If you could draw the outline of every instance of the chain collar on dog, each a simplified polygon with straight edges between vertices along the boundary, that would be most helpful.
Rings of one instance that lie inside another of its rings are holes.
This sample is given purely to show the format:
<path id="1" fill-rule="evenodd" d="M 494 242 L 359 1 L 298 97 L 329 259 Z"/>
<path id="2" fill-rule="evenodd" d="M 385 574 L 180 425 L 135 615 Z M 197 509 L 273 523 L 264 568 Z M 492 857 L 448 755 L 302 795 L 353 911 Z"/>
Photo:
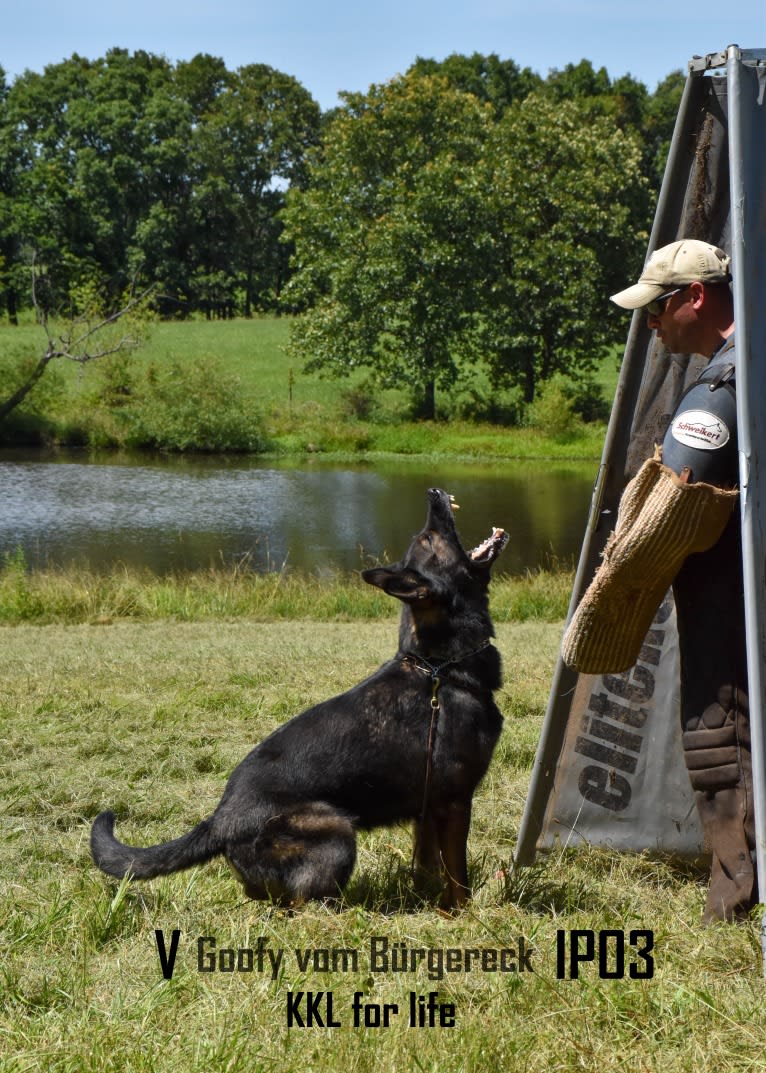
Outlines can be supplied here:
<path id="1" fill-rule="evenodd" d="M 437 664 L 428 658 L 409 652 L 398 653 L 396 658 L 404 662 L 411 662 L 429 675 L 434 684 L 432 695 L 432 704 L 438 690 L 439 682 L 439 677 L 444 669 L 452 665 L 459 663 L 473 655 L 477 654 L 487 648 L 491 643 L 491 639 L 487 637 L 478 647 L 449 660 Z"/>
<path id="2" fill-rule="evenodd" d="M 432 683 L 431 704 L 432 714 L 428 745 L 426 793 L 430 779 L 430 770 L 436 719 L 438 715 L 439 707 L 438 693 L 441 683 L 440 676 L 445 668 L 457 664 L 470 657 L 486 649 L 491 643 L 491 639 L 487 638 L 478 647 L 449 660 L 437 664 L 425 657 L 412 653 L 405 652 L 397 654 L 397 658 L 404 662 L 411 662 L 430 677 Z"/>
<path id="3" fill-rule="evenodd" d="M 432 772 L 434 742 L 440 704 L 438 694 L 441 683 L 440 675 L 444 669 L 460 662 L 486 649 L 491 643 L 491 639 L 487 638 L 478 647 L 455 658 L 436 664 L 424 657 L 411 653 L 398 653 L 397 658 L 404 662 L 411 662 L 430 677 L 432 685 L 431 698 L 431 714 L 426 755 L 426 767 L 423 798 L 419 826 L 413 846 L 412 870 L 414 874 L 418 850 L 426 817 Z"/>

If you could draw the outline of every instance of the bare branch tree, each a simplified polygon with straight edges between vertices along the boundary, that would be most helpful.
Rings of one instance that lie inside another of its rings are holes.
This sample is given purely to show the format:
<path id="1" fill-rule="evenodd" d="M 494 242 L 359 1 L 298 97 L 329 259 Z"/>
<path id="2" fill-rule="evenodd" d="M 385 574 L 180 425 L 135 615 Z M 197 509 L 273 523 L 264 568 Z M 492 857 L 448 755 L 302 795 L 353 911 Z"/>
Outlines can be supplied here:
<path id="1" fill-rule="evenodd" d="M 48 312 L 39 301 L 37 291 L 37 274 L 33 265 L 32 276 L 32 299 L 38 322 L 46 333 L 47 345 L 24 382 L 12 395 L 0 404 L 0 422 L 15 409 L 27 396 L 44 374 L 51 361 L 62 359 L 73 361 L 82 365 L 119 352 L 131 351 L 140 345 L 141 340 L 138 334 L 130 330 L 115 336 L 106 331 L 144 305 L 153 288 L 148 288 L 139 295 L 131 295 L 122 307 L 107 315 L 85 316 L 74 316 L 68 320 L 65 329 L 56 334 L 51 330 Z"/>

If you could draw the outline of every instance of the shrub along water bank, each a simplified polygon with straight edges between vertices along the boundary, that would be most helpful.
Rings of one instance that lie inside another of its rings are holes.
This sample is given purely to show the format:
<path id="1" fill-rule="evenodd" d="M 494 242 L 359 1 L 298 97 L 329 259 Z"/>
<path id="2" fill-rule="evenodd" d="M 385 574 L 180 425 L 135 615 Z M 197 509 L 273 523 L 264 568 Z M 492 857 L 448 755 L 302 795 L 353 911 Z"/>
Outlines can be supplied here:
<path id="1" fill-rule="evenodd" d="M 343 379 L 320 378 L 297 367 L 286 352 L 291 318 L 266 317 L 228 322 L 189 322 L 153 324 L 139 352 L 118 354 L 76 368 L 74 362 L 53 362 L 19 409 L 0 424 L 0 444 L 46 444 L 148 450 L 331 456 L 335 458 L 417 455 L 469 458 L 599 458 L 603 441 L 604 423 L 615 382 L 617 365 L 614 355 L 606 360 L 593 377 L 575 381 L 560 375 L 543 386 L 533 406 L 526 406 L 517 389 L 496 387 L 479 366 L 464 368 L 455 384 L 438 392 L 438 422 L 414 421 L 414 401 L 405 389 L 382 388 L 363 371 Z M 0 324 L 0 400 L 10 395 L 20 383 L 45 342 L 38 326 L 30 323 L 14 328 Z"/>
<path id="2" fill-rule="evenodd" d="M 8 556 L 0 572 L 0 624 L 37 623 L 107 623 L 123 620 L 151 621 L 165 618 L 183 621 L 242 618 L 266 622 L 279 620 L 344 621 L 387 619 L 397 614 L 398 607 L 390 598 L 361 581 L 358 576 L 341 574 L 328 578 L 290 572 L 260 574 L 238 568 L 219 568 L 161 576 L 121 567 L 105 574 L 81 568 L 29 571 L 22 555 Z M 558 622 L 565 618 L 573 579 L 570 571 L 534 571 L 518 577 L 499 575 L 494 578 L 490 597 L 495 622 L 528 621 Z"/>

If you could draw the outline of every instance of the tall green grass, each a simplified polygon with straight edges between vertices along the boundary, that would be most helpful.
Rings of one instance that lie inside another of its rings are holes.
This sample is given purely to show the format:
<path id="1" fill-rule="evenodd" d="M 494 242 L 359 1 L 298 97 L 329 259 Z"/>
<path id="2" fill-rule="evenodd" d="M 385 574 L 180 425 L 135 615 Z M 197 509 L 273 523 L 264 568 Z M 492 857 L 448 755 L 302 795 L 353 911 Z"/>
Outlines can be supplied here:
<path id="1" fill-rule="evenodd" d="M 260 574 L 239 567 L 211 569 L 158 577 L 149 572 L 119 567 L 104 573 L 82 568 L 29 571 L 22 553 L 7 556 L 0 570 L 0 623 L 104 623 L 123 620 L 148 621 L 167 618 L 183 621 L 203 621 L 221 618 L 246 618 L 265 622 L 286 619 L 325 621 L 360 621 L 390 618 L 396 614 L 396 603 L 380 591 L 365 584 L 358 576 L 341 574 L 319 578 L 310 574 L 280 572 Z M 557 621 L 565 617 L 572 583 L 571 571 L 531 572 L 521 577 L 497 576 L 492 585 L 492 611 L 496 622 L 539 620 Z"/>

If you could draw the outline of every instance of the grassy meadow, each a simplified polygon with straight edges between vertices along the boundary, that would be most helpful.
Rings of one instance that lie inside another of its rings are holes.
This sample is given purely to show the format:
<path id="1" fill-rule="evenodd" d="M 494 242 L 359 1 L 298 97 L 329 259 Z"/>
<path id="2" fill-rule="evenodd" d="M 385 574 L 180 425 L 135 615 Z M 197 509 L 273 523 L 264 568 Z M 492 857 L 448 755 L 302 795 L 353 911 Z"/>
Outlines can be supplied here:
<path id="1" fill-rule="evenodd" d="M 706 875 L 679 862 L 584 848 L 558 850 L 514 871 L 512 857 L 573 579 L 567 571 L 495 578 L 491 606 L 506 675 L 497 697 L 506 723 L 487 777 L 477 793 L 469 847 L 474 900 L 450 917 L 412 891 L 410 832 L 403 826 L 359 835 L 357 868 L 338 905 L 311 904 L 293 913 L 247 899 L 222 861 L 140 885 L 114 881 L 94 869 L 88 850 L 89 823 L 105 807 L 117 812 L 117 836 L 140 845 L 165 840 L 185 832 L 213 809 L 233 768 L 256 742 L 305 707 L 353 685 L 396 651 L 397 623 L 391 600 L 352 577 L 320 578 L 219 569 L 158 577 L 129 569 L 29 571 L 20 553 L 0 565 L 0 742 L 4 760 L 0 794 L 0 1069 L 4 1073 L 404 1073 L 612 1071 L 723 1073 L 766 1069 L 766 1011 L 758 923 L 702 928 Z M 263 320 L 158 325 L 128 365 L 53 368 L 14 425 L 61 441 L 115 447 L 130 426 L 124 402 L 148 390 L 144 429 L 154 420 L 179 442 L 190 416 L 182 389 L 207 406 L 199 421 L 200 436 L 247 436 L 251 412 L 261 450 L 375 458 L 387 454 L 440 454 L 469 458 L 599 457 L 604 426 L 512 427 L 457 418 L 426 426 L 401 418 L 401 400 L 385 393 L 365 416 L 362 390 L 291 371 L 285 348 L 288 320 Z M 574 929 L 653 932 L 654 975 L 605 978 L 587 964 L 577 980 L 558 978 L 557 942 Z M 38 347 L 39 328 L 0 326 L 0 379 Z M 289 1025 L 290 995 L 312 992 L 324 1024 Z M 371 944 L 385 941 L 389 951 L 425 951 L 407 971 L 374 962 Z M 433 1027 L 409 1027 L 409 1004 L 421 997 L 435 1008 Z M 228 424 L 214 418 L 217 395 L 204 394 L 213 379 L 227 388 Z M 157 933 L 167 954 L 177 935 L 173 975 L 164 974 Z M 219 959 L 198 961 L 199 940 L 214 940 Z M 608 362 L 600 372 L 605 396 L 614 388 L 615 368 Z M 497 971 L 506 955 L 517 971 Z M 328 1025 L 327 993 L 338 1027 Z M 354 1026 L 355 995 L 362 1020 Z"/>
<path id="2" fill-rule="evenodd" d="M 339 380 L 306 373 L 287 355 L 290 317 L 263 316 L 247 320 L 216 321 L 194 320 L 151 324 L 142 346 L 130 356 L 119 355 L 84 365 L 63 361 L 53 363 L 25 402 L 9 419 L 0 439 L 7 443 L 38 441 L 80 446 L 171 450 L 238 451 L 265 454 L 368 458 L 389 455 L 447 455 L 460 458 L 599 458 L 605 427 L 598 421 L 586 424 L 571 415 L 555 387 L 532 424 L 523 415 L 514 393 L 495 394 L 481 372 L 470 369 L 451 392 L 437 394 L 442 413 L 438 422 L 412 421 L 408 416 L 411 400 L 403 390 L 377 390 L 363 371 Z M 28 321 L 16 327 L 0 323 L 0 398 L 18 383 L 20 373 L 45 347 L 42 328 Z M 596 383 L 606 400 L 612 397 L 617 373 L 617 359 L 612 355 L 597 372 Z"/>
<path id="3" fill-rule="evenodd" d="M 451 1071 L 652 1070 L 726 1073 L 765 1067 L 766 1022 L 757 925 L 701 927 L 705 877 L 692 868 L 661 860 L 587 849 L 559 851 L 516 873 L 510 863 L 560 636 L 565 579 L 499 579 L 492 598 L 506 678 L 498 697 L 506 724 L 487 777 L 477 794 L 469 848 L 475 898 L 466 910 L 450 917 L 414 895 L 409 874 L 411 839 L 404 826 L 360 835 L 357 867 L 340 905 L 313 904 L 293 913 L 249 901 L 221 861 L 141 885 L 121 884 L 98 873 L 89 858 L 88 833 L 92 818 L 106 806 L 118 812 L 117 836 L 144 845 L 179 835 L 212 810 L 234 765 L 266 734 L 304 707 L 354 684 L 396 650 L 396 618 L 349 585 L 341 592 L 284 594 L 290 605 L 261 604 L 237 578 L 175 579 L 162 597 L 144 578 L 144 604 L 116 584 L 86 598 L 97 579 L 28 575 L 26 592 L 10 566 L 0 587 L 2 664 L 0 727 L 4 760 L 0 886 L 2 928 L 0 1066 L 5 1071 L 172 1073 L 258 1071 Z M 557 932 L 584 928 L 653 931 L 653 978 L 600 979 L 594 966 L 585 966 L 578 980 L 557 979 Z M 333 995 L 334 1027 L 288 1027 L 288 997 L 300 991 Z M 454 1009 L 454 1026 L 408 1027 L 410 993 Z M 371 960 L 372 940 L 399 950 L 426 950 L 431 960 L 403 973 Z M 488 970 L 446 971 L 440 951 L 489 950 Z M 282 952 L 276 970 L 230 971 L 239 950 Z M 528 966 L 517 972 L 491 971 L 492 951 L 521 950 Z M 164 979 L 156 936 L 161 930 L 168 950 L 174 930 L 179 933 L 172 979 Z M 217 943 L 216 972 L 199 972 L 198 939 L 210 937 Z M 355 993 L 369 1023 L 352 1024 Z M 389 1027 L 373 1025 L 388 1003 Z"/>

